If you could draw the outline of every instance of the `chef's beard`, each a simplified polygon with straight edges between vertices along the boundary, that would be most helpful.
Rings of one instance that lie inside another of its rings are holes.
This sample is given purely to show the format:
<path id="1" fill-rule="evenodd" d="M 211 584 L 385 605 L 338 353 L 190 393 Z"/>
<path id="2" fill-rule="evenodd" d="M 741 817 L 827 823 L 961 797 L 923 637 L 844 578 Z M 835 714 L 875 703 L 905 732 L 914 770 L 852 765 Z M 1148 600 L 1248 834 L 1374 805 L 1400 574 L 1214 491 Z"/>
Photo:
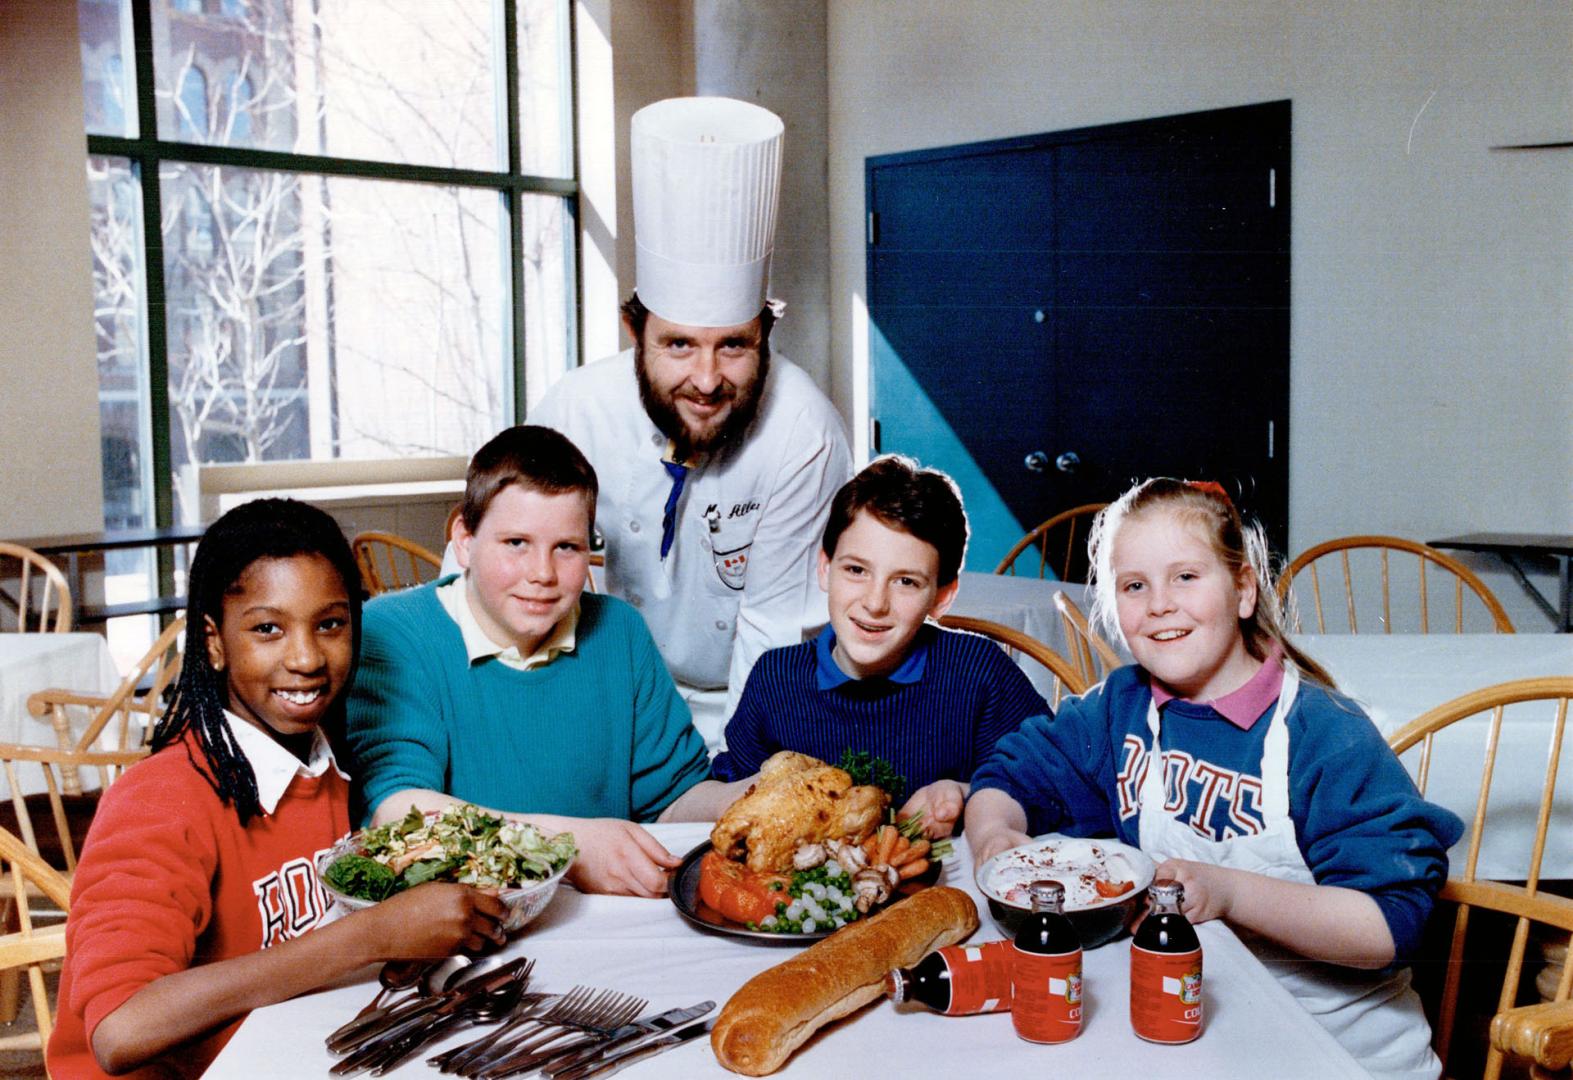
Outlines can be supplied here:
<path id="1" fill-rule="evenodd" d="M 722 424 L 701 433 L 694 432 L 679 413 L 673 395 L 662 396 L 651 383 L 645 366 L 643 344 L 635 343 L 634 356 L 640 399 L 648 415 L 662 433 L 673 441 L 677 461 L 687 461 L 697 456 L 721 454 L 741 444 L 758 413 L 770 360 L 768 346 L 761 346 L 759 365 L 753 378 L 745 383 L 731 387 L 731 409 Z"/>

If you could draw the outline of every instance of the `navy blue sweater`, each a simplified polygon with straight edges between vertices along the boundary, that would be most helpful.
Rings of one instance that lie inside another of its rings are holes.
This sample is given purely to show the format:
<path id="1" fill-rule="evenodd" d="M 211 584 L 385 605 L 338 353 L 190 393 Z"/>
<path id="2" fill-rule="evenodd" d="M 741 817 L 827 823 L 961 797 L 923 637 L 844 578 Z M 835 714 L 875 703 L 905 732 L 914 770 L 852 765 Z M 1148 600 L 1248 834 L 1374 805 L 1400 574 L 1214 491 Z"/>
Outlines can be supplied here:
<path id="1" fill-rule="evenodd" d="M 1318 884 L 1355 888 L 1373 897 L 1388 922 L 1400 965 L 1412 955 L 1448 869 L 1447 851 L 1462 836 L 1463 824 L 1452 812 L 1424 800 L 1372 722 L 1350 700 L 1303 681 L 1288 716 L 1290 812 L 1302 857 Z M 1111 836 L 1138 845 L 1138 784 L 1151 743 L 1146 714 L 1151 697 L 1146 671 L 1133 664 L 1116 671 L 1082 697 L 1065 700 L 1053 721 L 1032 720 L 1004 740 L 973 777 L 973 790 L 999 788 L 1025 807 L 1029 833 L 1060 832 L 1078 836 Z M 1223 841 L 1260 830 L 1262 817 L 1257 806 L 1263 744 L 1269 724 L 1265 716 L 1244 732 L 1207 706 L 1176 699 L 1163 706 L 1162 738 L 1170 811 L 1204 836 Z"/>
<path id="2" fill-rule="evenodd" d="M 1049 714 L 1049 708 L 1022 671 L 993 641 L 979 635 L 947 630 L 925 624 L 900 667 L 889 676 L 855 680 L 841 671 L 832 656 L 836 636 L 829 626 L 814 641 L 767 651 L 753 668 L 726 732 L 727 749 L 712 762 L 712 777 L 728 781 L 751 776 L 770 755 L 780 750 L 793 750 L 836 764 L 845 750 L 866 751 L 886 760 L 907 779 L 906 796 L 940 778 L 965 782 L 994 749 L 995 743 L 1029 716 Z"/>

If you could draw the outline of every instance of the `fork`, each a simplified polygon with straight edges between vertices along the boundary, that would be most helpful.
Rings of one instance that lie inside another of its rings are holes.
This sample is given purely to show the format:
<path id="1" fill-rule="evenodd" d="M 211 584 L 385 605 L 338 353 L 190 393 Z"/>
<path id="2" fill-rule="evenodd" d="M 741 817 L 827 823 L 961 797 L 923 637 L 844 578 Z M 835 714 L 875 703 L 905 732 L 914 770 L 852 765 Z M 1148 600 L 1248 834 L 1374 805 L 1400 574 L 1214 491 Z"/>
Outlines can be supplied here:
<path id="1" fill-rule="evenodd" d="M 579 985 L 559 997 L 549 1008 L 533 1015 L 522 1015 L 511 1018 L 495 1031 L 479 1040 L 458 1048 L 458 1052 L 439 1065 L 443 1072 L 455 1072 L 467 1077 L 477 1076 L 485 1067 L 511 1053 L 521 1042 L 534 1034 L 572 1018 L 590 1001 L 595 992 L 591 987 Z M 428 1064 L 440 1064 L 434 1060 Z"/>
<path id="2" fill-rule="evenodd" d="M 525 1023 L 540 1023 L 543 1017 L 551 1015 L 567 997 L 586 988 L 578 987 L 568 995 L 542 995 L 536 1000 L 524 1000 L 493 1030 L 480 1037 L 427 1059 L 427 1064 L 438 1068 L 445 1074 L 457 1071 L 469 1061 L 481 1055 L 505 1037 L 514 1033 L 519 1026 Z M 534 997 L 526 994 L 526 999 Z"/>
<path id="3" fill-rule="evenodd" d="M 640 1014 L 648 1005 L 649 1001 L 614 991 L 603 991 L 571 1019 L 558 1025 L 566 1029 L 555 1034 L 541 1036 L 513 1047 L 507 1056 L 497 1061 L 482 1074 L 488 1080 L 496 1080 L 530 1071 L 554 1057 L 568 1047 L 542 1049 L 572 1033 L 567 1029 L 577 1029 L 598 1040 L 606 1038 Z M 583 1039 L 571 1044 L 577 1047 L 588 1045 Z"/>

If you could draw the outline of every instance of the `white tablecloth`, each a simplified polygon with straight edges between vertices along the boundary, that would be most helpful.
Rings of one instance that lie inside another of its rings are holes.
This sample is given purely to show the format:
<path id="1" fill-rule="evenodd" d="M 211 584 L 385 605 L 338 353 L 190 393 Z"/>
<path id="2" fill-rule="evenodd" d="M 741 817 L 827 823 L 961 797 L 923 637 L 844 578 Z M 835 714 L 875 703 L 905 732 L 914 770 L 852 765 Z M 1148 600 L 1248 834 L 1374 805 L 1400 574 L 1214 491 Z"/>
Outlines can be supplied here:
<path id="1" fill-rule="evenodd" d="M 1008 1014 L 950 1018 L 880 1002 L 818 1033 L 778 1074 L 785 1077 L 1095 1076 L 1122 1075 L 1211 1079 L 1268 1072 L 1278 1078 L 1364 1077 L 1351 1058 L 1291 998 L 1227 928 L 1214 922 L 1200 927 L 1205 953 L 1207 1028 L 1195 1043 L 1172 1048 L 1142 1042 L 1131 1032 L 1128 1016 L 1128 945 L 1122 940 L 1086 954 L 1086 1010 L 1083 1034 L 1072 1043 L 1052 1048 L 1027 1044 L 1015 1038 Z M 538 960 L 531 986 L 559 992 L 579 983 L 631 992 L 650 999 L 652 1012 L 712 999 L 720 1006 L 747 978 L 792 956 L 792 949 L 712 935 L 687 925 L 669 902 L 585 895 L 564 888 L 544 915 L 510 943 L 509 950 Z M 323 1047 L 324 1036 L 368 1002 L 376 990 L 372 968 L 354 982 L 252 1013 L 206 1075 L 210 1078 L 293 1078 L 324 1075 L 334 1060 Z M 628 1077 L 728 1077 L 703 1039 L 628 1068 Z M 671 825 L 651 830 L 679 854 L 708 837 L 706 825 Z M 959 861 L 948 868 L 946 882 L 972 892 L 970 858 L 960 843 Z M 1000 938 L 980 900 L 980 941 Z M 392 1075 L 437 1076 L 418 1058 Z M 475 1035 L 454 1035 L 455 1045 Z"/>
<path id="2" fill-rule="evenodd" d="M 1361 703 L 1383 735 L 1391 735 L 1425 711 L 1474 690 L 1505 681 L 1535 677 L 1573 675 L 1573 636 L 1553 634 L 1303 635 L 1295 641 L 1329 670 L 1343 691 Z M 1553 703 L 1523 703 L 1506 709 L 1478 876 L 1519 881 L 1525 877 L 1554 719 Z M 1426 796 L 1471 822 L 1477 801 L 1490 713 L 1455 725 L 1436 739 Z M 1573 822 L 1573 786 L 1565 780 L 1573 766 L 1573 746 L 1563 747 L 1562 775 L 1543 872 L 1549 878 L 1573 879 L 1573 847 L 1565 839 Z M 1418 767 L 1418 746 L 1402 757 L 1413 775 Z M 1465 852 L 1463 845 L 1453 850 L 1453 875 L 1459 874 Z"/>
<path id="3" fill-rule="evenodd" d="M 949 614 L 987 619 L 1021 631 L 1054 649 L 1069 660 L 1071 655 L 1066 639 L 1063 621 L 1054 603 L 1054 594 L 1064 590 L 1085 614 L 1089 605 L 1088 588 L 1083 584 L 1026 577 L 964 572 L 960 576 L 960 589 Z M 1052 679 L 1043 667 L 1029 658 L 1022 657 L 1017 660 L 1040 693 L 1052 700 Z"/>
<path id="4" fill-rule="evenodd" d="M 103 636 L 92 633 L 0 633 L 0 742 L 57 745 L 50 722 L 29 716 L 27 698 L 41 689 L 62 688 L 89 694 L 110 694 L 122 680 Z"/>

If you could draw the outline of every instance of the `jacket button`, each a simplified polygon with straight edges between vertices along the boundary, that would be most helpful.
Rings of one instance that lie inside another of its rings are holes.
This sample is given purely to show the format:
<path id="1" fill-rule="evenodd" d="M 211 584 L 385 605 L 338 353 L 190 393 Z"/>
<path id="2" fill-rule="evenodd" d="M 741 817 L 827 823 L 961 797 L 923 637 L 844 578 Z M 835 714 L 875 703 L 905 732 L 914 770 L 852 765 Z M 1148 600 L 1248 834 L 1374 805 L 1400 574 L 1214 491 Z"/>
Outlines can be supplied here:
<path id="1" fill-rule="evenodd" d="M 628 526 L 629 531 L 633 533 L 638 533 L 640 530 L 640 526 L 638 521 L 631 521 Z"/>
<path id="2" fill-rule="evenodd" d="M 719 631 L 723 631 L 727 629 L 727 624 L 725 620 L 715 620 L 715 628 Z"/>

